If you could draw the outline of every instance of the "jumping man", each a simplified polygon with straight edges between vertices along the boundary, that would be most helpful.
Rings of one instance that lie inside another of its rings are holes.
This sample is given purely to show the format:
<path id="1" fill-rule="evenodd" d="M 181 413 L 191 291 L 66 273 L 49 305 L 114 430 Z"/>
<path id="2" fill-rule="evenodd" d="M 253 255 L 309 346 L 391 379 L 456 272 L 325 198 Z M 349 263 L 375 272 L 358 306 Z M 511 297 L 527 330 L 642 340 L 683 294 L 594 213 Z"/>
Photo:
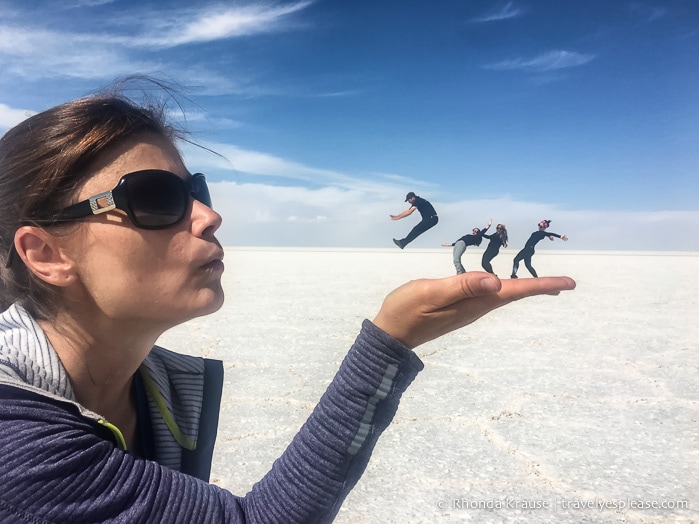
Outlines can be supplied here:
<path id="1" fill-rule="evenodd" d="M 438 217 L 436 211 L 430 202 L 418 196 L 413 192 L 409 192 L 406 196 L 405 202 L 409 202 L 411 204 L 410 208 L 397 215 L 390 215 L 391 220 L 399 220 L 408 216 L 413 213 L 416 209 L 420 212 L 422 219 L 410 232 L 407 237 L 401 240 L 393 239 L 393 241 L 398 247 L 402 249 L 421 234 L 433 227 L 438 223 Z"/>

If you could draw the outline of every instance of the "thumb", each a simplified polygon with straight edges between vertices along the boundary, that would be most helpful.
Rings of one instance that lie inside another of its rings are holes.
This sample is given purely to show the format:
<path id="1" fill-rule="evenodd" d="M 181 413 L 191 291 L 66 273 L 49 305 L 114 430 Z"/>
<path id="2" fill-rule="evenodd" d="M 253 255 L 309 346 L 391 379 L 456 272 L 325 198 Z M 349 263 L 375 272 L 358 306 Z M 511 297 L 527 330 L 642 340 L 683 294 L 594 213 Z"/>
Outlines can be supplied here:
<path id="1" fill-rule="evenodd" d="M 501 290 L 502 284 L 499 278 L 492 274 L 484 272 L 469 272 L 454 277 L 457 281 L 458 286 L 452 286 L 452 290 L 454 301 L 458 301 L 467 298 L 496 294 Z"/>

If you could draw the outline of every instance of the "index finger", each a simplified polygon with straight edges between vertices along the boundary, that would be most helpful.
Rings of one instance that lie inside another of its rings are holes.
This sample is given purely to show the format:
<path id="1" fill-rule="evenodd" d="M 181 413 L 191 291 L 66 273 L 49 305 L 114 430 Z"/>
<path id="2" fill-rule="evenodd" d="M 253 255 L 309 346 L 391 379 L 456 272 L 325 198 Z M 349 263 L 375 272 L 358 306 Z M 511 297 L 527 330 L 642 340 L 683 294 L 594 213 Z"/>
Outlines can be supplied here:
<path id="1" fill-rule="evenodd" d="M 564 275 L 559 277 L 546 277 L 503 280 L 501 289 L 496 295 L 504 302 L 509 302 L 532 296 L 541 295 L 557 295 L 562 291 L 575 289 L 577 283 L 571 278 Z"/>

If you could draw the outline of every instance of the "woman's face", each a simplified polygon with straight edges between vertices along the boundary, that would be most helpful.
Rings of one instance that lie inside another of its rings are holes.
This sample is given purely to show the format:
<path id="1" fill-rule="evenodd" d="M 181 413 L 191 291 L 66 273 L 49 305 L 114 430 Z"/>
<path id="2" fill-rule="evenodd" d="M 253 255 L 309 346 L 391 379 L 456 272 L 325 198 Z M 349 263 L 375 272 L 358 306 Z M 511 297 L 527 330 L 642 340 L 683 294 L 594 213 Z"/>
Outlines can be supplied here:
<path id="1" fill-rule="evenodd" d="M 192 199 L 184 219 L 172 227 L 156 230 L 138 229 L 121 210 L 114 210 L 84 219 L 74 231 L 61 239 L 65 252 L 76 263 L 78 283 L 66 291 L 69 297 L 110 319 L 158 325 L 165 329 L 195 317 L 216 311 L 223 303 L 223 292 L 221 284 L 223 251 L 214 234 L 221 224 L 221 216 L 200 202 Z M 146 132 L 109 150 L 95 168 L 94 174 L 80 190 L 76 202 L 114 188 L 123 175 L 139 170 L 156 169 L 170 171 L 183 178 L 190 176 L 176 149 L 167 139 Z"/>

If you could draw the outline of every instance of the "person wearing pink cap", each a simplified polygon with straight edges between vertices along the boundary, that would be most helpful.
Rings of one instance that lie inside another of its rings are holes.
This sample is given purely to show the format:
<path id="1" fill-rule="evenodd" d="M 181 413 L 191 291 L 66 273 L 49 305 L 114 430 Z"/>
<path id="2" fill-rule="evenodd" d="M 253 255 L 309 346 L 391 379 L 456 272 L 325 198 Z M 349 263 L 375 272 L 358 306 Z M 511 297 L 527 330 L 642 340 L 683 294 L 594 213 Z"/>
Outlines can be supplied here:
<path id="1" fill-rule="evenodd" d="M 561 238 L 564 242 L 568 240 L 567 236 L 545 231 L 550 226 L 551 220 L 545 219 L 538 224 L 538 230 L 532 233 L 522 250 L 514 257 L 513 268 L 511 278 L 518 278 L 517 273 L 519 266 L 519 262 L 523 260 L 526 268 L 534 278 L 538 277 L 537 273 L 531 264 L 531 259 L 535 252 L 535 245 L 546 236 L 552 241 L 556 238 Z"/>

